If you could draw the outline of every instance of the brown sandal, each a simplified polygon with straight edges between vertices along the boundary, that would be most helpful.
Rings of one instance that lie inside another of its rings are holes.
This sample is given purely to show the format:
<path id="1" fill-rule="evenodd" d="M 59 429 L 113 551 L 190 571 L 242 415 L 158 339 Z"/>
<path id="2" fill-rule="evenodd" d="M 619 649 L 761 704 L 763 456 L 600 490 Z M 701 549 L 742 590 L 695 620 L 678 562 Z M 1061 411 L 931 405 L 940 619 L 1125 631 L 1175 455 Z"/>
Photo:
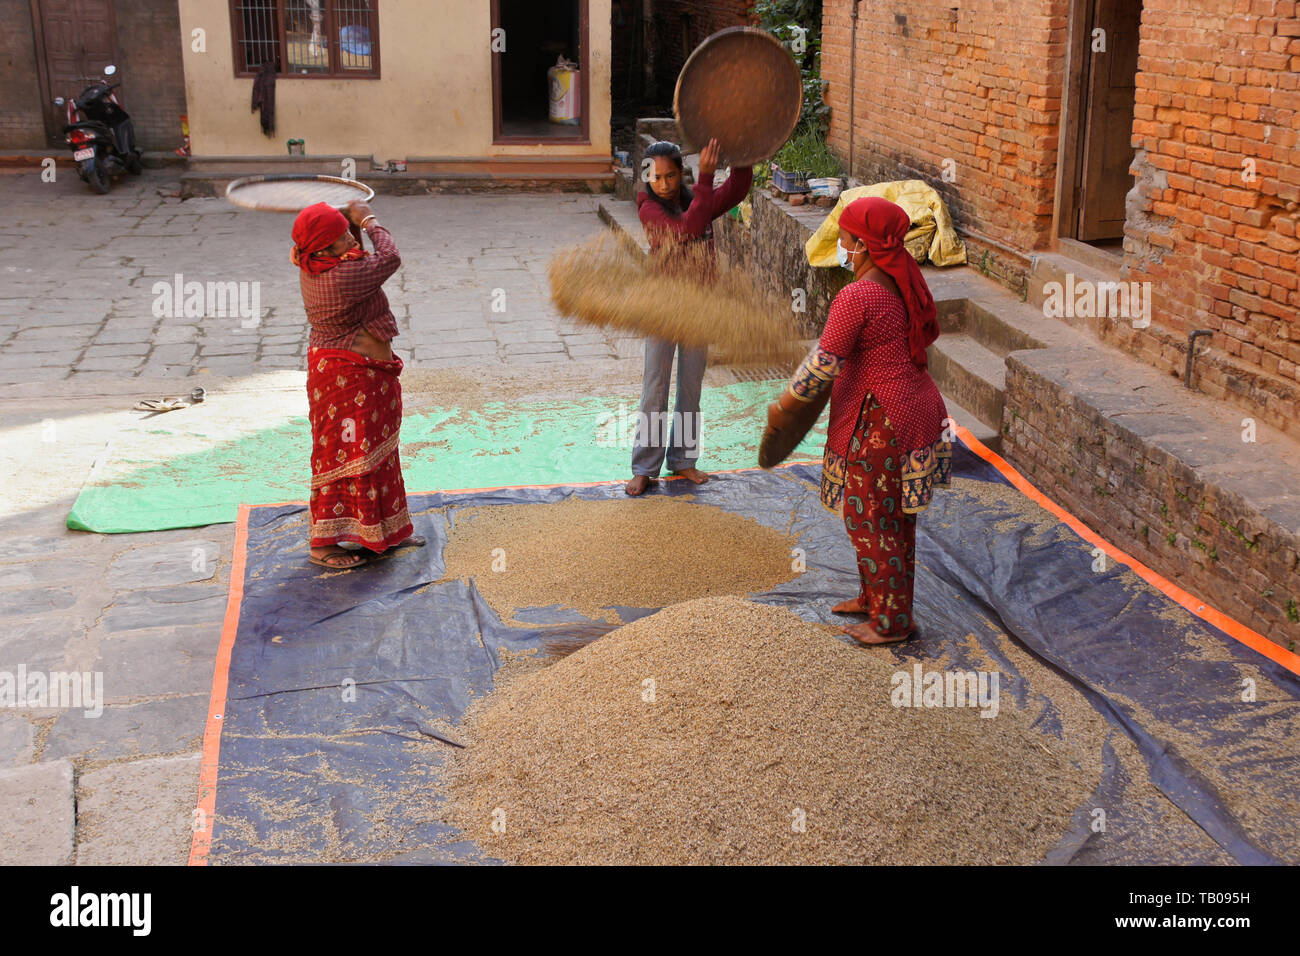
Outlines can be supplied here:
<path id="1" fill-rule="evenodd" d="M 370 556 L 356 551 L 341 548 L 322 557 L 317 557 L 309 554 L 309 562 L 316 565 L 335 571 L 350 571 L 365 565 L 371 560 Z M 359 559 L 354 563 L 348 564 L 339 564 L 331 563 L 331 559 L 345 558 L 354 556 Z"/>

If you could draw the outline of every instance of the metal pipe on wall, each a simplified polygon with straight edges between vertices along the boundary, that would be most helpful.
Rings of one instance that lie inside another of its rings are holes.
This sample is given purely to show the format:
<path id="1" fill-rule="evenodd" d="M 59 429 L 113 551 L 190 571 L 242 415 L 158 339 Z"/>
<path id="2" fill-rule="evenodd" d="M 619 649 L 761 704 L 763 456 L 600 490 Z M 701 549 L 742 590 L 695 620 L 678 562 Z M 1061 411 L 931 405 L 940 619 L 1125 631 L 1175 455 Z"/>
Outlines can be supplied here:
<path id="1" fill-rule="evenodd" d="M 851 26 L 849 75 L 848 80 L 850 88 L 848 146 L 848 164 L 847 173 L 850 177 L 854 176 L 854 136 L 856 115 L 855 110 L 855 92 L 856 38 L 858 19 L 858 6 L 861 0 L 851 0 Z"/>

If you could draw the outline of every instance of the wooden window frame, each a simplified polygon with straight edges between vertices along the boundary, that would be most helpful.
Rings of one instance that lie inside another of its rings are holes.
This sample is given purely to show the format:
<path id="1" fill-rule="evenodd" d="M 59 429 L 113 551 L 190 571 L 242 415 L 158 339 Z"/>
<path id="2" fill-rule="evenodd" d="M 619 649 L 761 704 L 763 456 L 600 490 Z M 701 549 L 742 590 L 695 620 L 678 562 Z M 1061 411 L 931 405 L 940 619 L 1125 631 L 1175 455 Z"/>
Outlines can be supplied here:
<path id="1" fill-rule="evenodd" d="M 335 28 L 335 0 L 325 0 L 325 27 L 331 72 L 287 72 L 281 68 L 276 71 L 277 80 L 288 79 L 311 80 L 381 80 L 380 36 L 378 0 L 374 0 L 370 16 L 371 68 L 367 71 L 347 70 L 333 66 L 342 62 L 339 42 Z M 232 46 L 232 67 L 236 78 L 255 78 L 258 72 L 239 69 L 243 59 L 240 43 L 242 36 L 242 18 L 238 16 L 237 6 L 243 0 L 227 0 Z M 276 41 L 280 63 L 284 65 L 287 61 L 287 45 L 285 21 L 285 0 L 272 0 L 276 7 L 277 36 Z"/>
<path id="2" fill-rule="evenodd" d="M 513 135 L 502 135 L 502 108 L 500 54 L 492 51 L 492 77 L 493 145 L 590 145 L 590 31 L 589 0 L 576 0 L 578 7 L 579 63 L 580 77 L 580 127 L 573 135 L 540 137 Z M 501 25 L 499 0 L 491 0 L 490 17 L 490 29 L 494 30 Z"/>

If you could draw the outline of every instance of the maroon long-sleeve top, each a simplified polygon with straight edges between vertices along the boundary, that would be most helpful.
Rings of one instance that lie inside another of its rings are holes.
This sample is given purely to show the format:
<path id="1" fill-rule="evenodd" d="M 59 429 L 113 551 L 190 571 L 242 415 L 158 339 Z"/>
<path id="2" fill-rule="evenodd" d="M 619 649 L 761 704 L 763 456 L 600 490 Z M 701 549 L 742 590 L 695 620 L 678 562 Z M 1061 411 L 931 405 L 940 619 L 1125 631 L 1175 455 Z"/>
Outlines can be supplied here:
<path id="1" fill-rule="evenodd" d="M 692 200 L 686 209 L 676 216 L 668 212 L 644 190 L 637 194 L 639 216 L 652 252 L 658 251 L 666 241 L 681 242 L 688 240 L 702 240 L 712 245 L 711 222 L 744 200 L 753 182 L 753 167 L 740 167 L 733 169 L 727 180 L 715 191 L 712 173 L 702 173 L 692 192 Z"/>

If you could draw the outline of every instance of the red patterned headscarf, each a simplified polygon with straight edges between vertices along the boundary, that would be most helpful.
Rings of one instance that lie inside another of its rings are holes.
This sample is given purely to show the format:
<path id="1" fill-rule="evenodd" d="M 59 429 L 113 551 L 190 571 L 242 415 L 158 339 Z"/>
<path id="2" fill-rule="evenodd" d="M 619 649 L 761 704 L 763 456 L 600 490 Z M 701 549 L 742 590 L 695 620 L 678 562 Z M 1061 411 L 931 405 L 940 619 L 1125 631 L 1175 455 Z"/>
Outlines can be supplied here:
<path id="1" fill-rule="evenodd" d="M 327 203 L 321 202 L 307 207 L 300 212 L 295 221 L 292 230 L 294 245 L 291 251 L 291 261 L 302 269 L 312 274 L 319 274 L 346 260 L 360 258 L 364 253 L 358 247 L 338 257 L 313 255 L 333 245 L 349 228 L 349 221 L 340 211 Z"/>
<path id="2" fill-rule="evenodd" d="M 908 342 L 912 360 L 920 369 L 927 367 L 926 349 L 939 335 L 936 306 L 918 265 L 902 243 L 911 226 L 910 217 L 900 206 L 883 198 L 869 197 L 854 200 L 840 213 L 839 226 L 855 237 L 864 241 L 870 259 L 893 279 L 897 285 L 907 310 L 909 322 Z"/>

